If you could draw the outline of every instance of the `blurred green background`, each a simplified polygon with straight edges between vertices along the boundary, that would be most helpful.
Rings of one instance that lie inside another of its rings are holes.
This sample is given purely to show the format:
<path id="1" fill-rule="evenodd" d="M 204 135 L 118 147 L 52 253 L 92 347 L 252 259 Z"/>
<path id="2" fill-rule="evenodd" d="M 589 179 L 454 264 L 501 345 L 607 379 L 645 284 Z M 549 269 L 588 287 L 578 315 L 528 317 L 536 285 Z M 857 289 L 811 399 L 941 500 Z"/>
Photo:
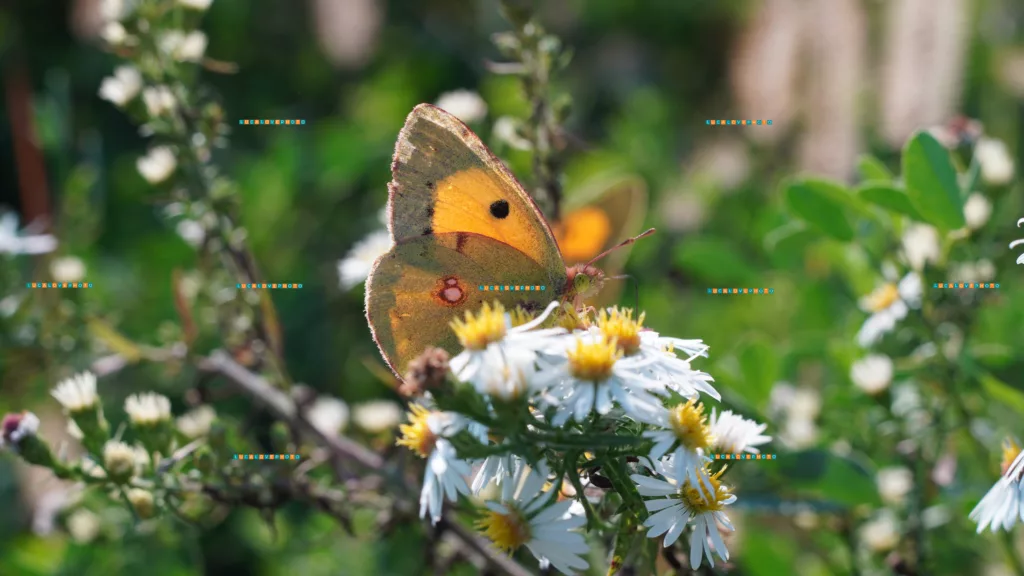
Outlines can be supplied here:
<path id="1" fill-rule="evenodd" d="M 736 472 L 739 498 L 731 574 L 848 574 L 846 511 L 881 506 L 874 473 L 878 469 L 903 464 L 895 447 L 906 433 L 898 426 L 888 433 L 875 401 L 850 384 L 849 367 L 859 354 L 853 339 L 864 314 L 856 309 L 856 299 L 874 288 L 879 270 L 818 233 L 785 234 L 793 219 L 784 204 L 781 182 L 796 173 L 814 173 L 851 185 L 859 181 L 858 158 L 868 152 L 899 173 L 899 149 L 914 130 L 943 125 L 960 113 L 983 123 L 986 135 L 1006 143 L 1012 164 L 1024 161 L 1024 5 L 1010 0 L 858 2 L 853 0 L 646 1 L 587 0 L 545 3 L 537 18 L 576 53 L 572 64 L 555 86 L 574 98 L 567 129 L 573 136 L 566 188 L 612 169 L 644 177 L 651 193 L 647 225 L 659 229 L 654 236 L 636 243 L 626 269 L 639 283 L 639 304 L 658 331 L 685 338 L 704 338 L 712 357 L 700 367 L 715 376 L 728 405 L 770 421 L 777 442 L 769 451 L 832 448 L 851 455 L 849 469 L 789 473 L 782 464 L 748 464 Z M 336 262 L 362 237 L 378 228 L 396 135 L 409 110 L 456 88 L 483 95 L 488 117 L 472 126 L 512 164 L 513 171 L 530 181 L 530 154 L 502 146 L 490 129 L 503 116 L 529 113 L 516 79 L 486 73 L 486 60 L 500 60 L 490 34 L 507 29 L 494 0 L 215 0 L 201 26 L 210 39 L 207 56 L 237 65 L 237 73 L 202 72 L 202 82 L 222 105 L 231 130 L 229 147 L 213 157 L 241 185 L 242 220 L 264 277 L 275 282 L 303 282 L 304 289 L 273 293 L 282 324 L 289 372 L 296 379 L 353 404 L 375 398 L 398 399 L 366 366 L 380 363 L 363 315 L 363 289 L 339 290 Z M 72 310 L 61 319 L 98 315 L 131 340 L 156 346 L 181 338 L 171 293 L 172 270 L 195 268 L 196 253 L 162 214 L 172 191 L 150 187 L 135 169 L 146 146 L 138 128 L 96 91 L 119 60 L 98 47 L 94 14 L 99 0 L 8 2 L 0 5 L 0 59 L 6 104 L 0 104 L 0 205 L 20 211 L 23 221 L 45 218 L 62 243 L 56 255 L 0 262 L 6 276 L 23 282 L 50 278 L 48 265 L 59 255 L 82 260 L 95 290 L 60 294 L 31 292 L 24 296 L 40 306 L 34 333 L 0 331 L 0 406 L 5 411 L 53 406 L 46 392 L 58 379 L 88 367 L 99 355 L 82 322 L 58 321 L 46 310 Z M 148 534 L 97 534 L 85 541 L 61 533 L 34 534 L 32 519 L 45 514 L 47 482 L 0 458 L 0 574 L 420 574 L 426 547 L 423 529 L 409 525 L 379 540 L 364 517 L 362 539 L 347 538 L 326 516 L 302 509 L 289 510 L 274 539 L 256 515 L 244 511 L 200 532 L 172 524 Z M 950 323 L 959 328 L 973 363 L 997 382 L 997 394 L 967 398 L 976 419 L 970 429 L 991 451 L 987 470 L 962 457 L 956 481 L 933 495 L 946 519 L 929 527 L 936 574 L 997 574 L 985 565 L 1002 562 L 989 539 L 973 536 L 966 514 L 996 478 L 999 441 L 1007 433 L 1024 434 L 1024 273 L 1006 244 L 1024 234 L 1014 226 L 1024 206 L 1018 181 L 990 183 L 981 189 L 993 207 L 991 219 L 948 258 L 957 262 L 993 263 L 1001 290 L 964 303 Z M 118 407 L 126 394 L 156 388 L 184 406 L 182 395 L 192 376 L 146 365 L 132 366 L 102 383 L 104 398 Z M 778 441 L 787 409 L 781 381 L 803 391 L 812 423 Z M 29 121 L 44 172 L 16 152 L 18 118 Z M 707 287 L 762 286 L 775 288 L 772 296 L 708 296 Z M 237 126 L 239 118 L 304 118 L 305 126 Z M 773 119 L 772 127 L 707 127 L 706 119 Z M 878 544 L 863 562 L 885 573 L 887 544 Z M 30 87 L 30 117 L 14 104 L 19 87 Z M 955 456 L 969 449 L 953 438 L 948 447 Z M 946 276 L 935 271 L 926 275 L 926 286 Z"/>

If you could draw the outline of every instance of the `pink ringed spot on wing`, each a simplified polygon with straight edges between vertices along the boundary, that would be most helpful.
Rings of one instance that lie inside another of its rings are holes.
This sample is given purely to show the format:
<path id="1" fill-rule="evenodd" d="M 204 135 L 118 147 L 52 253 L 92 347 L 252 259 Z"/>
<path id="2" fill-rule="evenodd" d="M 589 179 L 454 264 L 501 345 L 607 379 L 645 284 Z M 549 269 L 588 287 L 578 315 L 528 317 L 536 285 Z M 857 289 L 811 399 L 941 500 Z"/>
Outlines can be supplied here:
<path id="1" fill-rule="evenodd" d="M 443 305 L 450 306 L 457 306 L 467 299 L 467 292 L 461 284 L 457 276 L 448 276 L 440 279 L 438 288 L 434 295 Z"/>

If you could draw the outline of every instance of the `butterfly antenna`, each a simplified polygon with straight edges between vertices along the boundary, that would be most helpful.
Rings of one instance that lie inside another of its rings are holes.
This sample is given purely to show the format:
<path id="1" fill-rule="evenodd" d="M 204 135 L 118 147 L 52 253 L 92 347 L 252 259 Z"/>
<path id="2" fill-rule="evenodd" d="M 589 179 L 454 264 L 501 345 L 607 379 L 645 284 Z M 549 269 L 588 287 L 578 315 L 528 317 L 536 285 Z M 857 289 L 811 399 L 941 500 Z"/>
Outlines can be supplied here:
<path id="1" fill-rule="evenodd" d="M 586 265 L 589 266 L 600 259 L 617 250 L 632 244 L 638 240 L 654 233 L 656 229 L 652 228 L 636 236 L 625 240 L 599 254 L 590 260 Z"/>

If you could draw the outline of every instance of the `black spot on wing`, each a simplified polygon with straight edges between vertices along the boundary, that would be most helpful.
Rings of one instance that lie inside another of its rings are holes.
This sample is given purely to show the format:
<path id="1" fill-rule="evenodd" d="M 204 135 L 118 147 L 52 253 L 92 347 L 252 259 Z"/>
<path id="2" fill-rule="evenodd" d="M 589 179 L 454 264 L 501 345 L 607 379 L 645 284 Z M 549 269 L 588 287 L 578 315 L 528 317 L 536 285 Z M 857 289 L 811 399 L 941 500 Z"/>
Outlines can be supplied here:
<path id="1" fill-rule="evenodd" d="M 509 203 L 505 200 L 497 200 L 490 205 L 489 209 L 492 216 L 498 219 L 504 219 L 509 215 L 510 209 Z"/>

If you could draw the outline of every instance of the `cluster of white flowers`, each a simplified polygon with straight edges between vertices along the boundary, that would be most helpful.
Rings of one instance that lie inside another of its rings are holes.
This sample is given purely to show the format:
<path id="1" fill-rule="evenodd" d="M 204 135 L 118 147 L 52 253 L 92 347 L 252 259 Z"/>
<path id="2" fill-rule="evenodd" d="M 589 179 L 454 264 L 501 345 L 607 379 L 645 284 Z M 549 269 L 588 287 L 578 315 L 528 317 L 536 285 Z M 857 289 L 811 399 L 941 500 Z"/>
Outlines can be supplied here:
<path id="1" fill-rule="evenodd" d="M 713 470 L 711 453 L 754 453 L 771 438 L 763 434 L 765 426 L 728 411 L 712 411 L 710 421 L 699 396 L 719 397 L 711 376 L 690 366 L 695 359 L 707 355 L 708 347 L 701 341 L 667 337 L 643 326 L 644 317 L 615 308 L 600 311 L 584 329 L 542 328 L 560 304 L 553 301 L 541 315 L 518 326 L 500 304 L 485 304 L 481 310 L 451 324 L 463 348 L 448 364 L 458 385 L 472 387 L 495 413 L 526 405 L 524 429 L 585 438 L 588 430 L 632 422 L 642 433 L 634 437 L 642 463 L 629 474 L 645 504 L 648 537 L 663 537 L 664 546 L 671 546 L 689 528 L 691 565 L 695 568 L 706 558 L 714 566 L 713 554 L 726 561 L 729 556 L 720 531 L 733 529 L 724 510 L 737 499 L 721 479 L 723 469 Z M 549 458 L 532 467 L 511 445 L 502 451 L 504 439 L 490 437 L 493 431 L 463 415 L 436 408 L 438 399 L 429 395 L 413 406 L 398 442 L 428 460 L 421 496 L 421 513 L 439 521 L 444 499 L 455 501 L 459 494 L 484 497 L 490 485 L 499 487 L 497 501 L 485 502 L 487 512 L 480 529 L 500 548 L 511 552 L 525 545 L 540 561 L 568 574 L 585 568 L 586 541 L 574 530 L 585 524 L 583 494 L 571 490 L 568 501 L 559 489 L 574 471 L 564 470 L 565 449 L 546 446 L 543 438 L 536 442 Z M 465 431 L 494 454 L 476 462 L 460 459 L 450 438 Z"/>

